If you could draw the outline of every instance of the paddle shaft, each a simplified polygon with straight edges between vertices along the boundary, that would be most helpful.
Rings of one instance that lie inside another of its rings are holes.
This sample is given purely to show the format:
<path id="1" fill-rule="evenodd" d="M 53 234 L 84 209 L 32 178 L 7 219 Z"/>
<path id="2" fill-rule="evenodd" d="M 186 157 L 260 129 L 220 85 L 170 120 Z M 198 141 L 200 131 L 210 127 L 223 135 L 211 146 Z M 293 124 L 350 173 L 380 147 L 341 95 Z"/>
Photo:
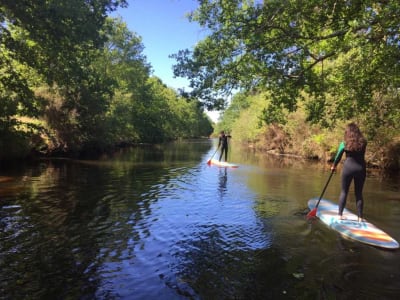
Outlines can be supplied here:
<path id="1" fill-rule="evenodd" d="M 334 170 L 332 170 L 328 179 L 322 192 L 314 209 L 317 209 L 320 202 L 324 194 L 329 183 L 331 179 L 333 174 L 334 174 Z"/>
<path id="2" fill-rule="evenodd" d="M 307 214 L 307 218 L 315 217 L 316 215 L 318 206 L 320 202 L 334 172 L 337 164 L 340 160 L 344 152 L 345 147 L 345 143 L 344 142 L 340 142 L 342 143 L 340 144 L 336 155 L 334 160 L 334 164 L 331 170 L 331 173 L 321 194 L 314 209 L 313 209 Z"/>
<path id="3" fill-rule="evenodd" d="M 211 162 L 211 161 L 217 152 L 219 148 L 218 146 L 216 150 L 208 161 L 208 163 Z"/>

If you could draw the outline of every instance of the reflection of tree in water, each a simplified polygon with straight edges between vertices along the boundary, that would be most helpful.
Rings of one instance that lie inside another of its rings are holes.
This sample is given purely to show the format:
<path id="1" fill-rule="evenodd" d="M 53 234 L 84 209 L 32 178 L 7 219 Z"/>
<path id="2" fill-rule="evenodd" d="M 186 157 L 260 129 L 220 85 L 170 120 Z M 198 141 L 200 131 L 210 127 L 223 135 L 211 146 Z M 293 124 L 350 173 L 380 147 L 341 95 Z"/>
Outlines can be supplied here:
<path id="1" fill-rule="evenodd" d="M 104 274 L 110 274 L 115 270 L 106 270 L 107 266 L 113 268 L 118 267 L 113 262 L 120 261 L 121 257 L 135 257 L 134 248 L 150 234 L 145 221 L 143 226 L 138 226 L 152 214 L 151 207 L 160 192 L 161 183 L 169 180 L 174 176 L 178 176 L 187 169 L 182 168 L 171 174 L 168 168 L 146 165 L 136 166 L 124 163 L 105 165 L 101 162 L 64 161 L 43 163 L 30 169 L 28 178 L 24 183 L 23 188 L 7 197 L 8 211 L 0 209 L 1 224 L 0 241 L 0 278 L 5 278 L 0 284 L 0 289 L 6 298 L 15 299 L 22 299 L 28 294 L 34 299 L 62 299 L 67 298 L 76 299 L 81 298 L 92 299 L 98 296 L 112 299 L 114 291 L 106 291 Z"/>
<path id="2" fill-rule="evenodd" d="M 140 163 L 147 162 L 157 163 L 164 162 L 169 162 L 190 161 L 197 162 L 206 151 L 210 149 L 210 141 L 206 140 L 196 140 L 190 141 L 188 141 L 154 145 L 143 145 L 139 147 L 134 147 L 121 149 L 112 154 L 113 164 L 117 161 L 128 162 L 136 162 Z"/>

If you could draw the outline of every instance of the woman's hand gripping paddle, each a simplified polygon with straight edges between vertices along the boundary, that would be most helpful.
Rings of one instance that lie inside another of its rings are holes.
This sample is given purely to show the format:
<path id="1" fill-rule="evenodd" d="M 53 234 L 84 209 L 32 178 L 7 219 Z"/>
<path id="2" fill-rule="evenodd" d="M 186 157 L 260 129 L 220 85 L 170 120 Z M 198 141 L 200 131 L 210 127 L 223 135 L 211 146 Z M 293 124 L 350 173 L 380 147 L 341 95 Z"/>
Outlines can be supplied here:
<path id="1" fill-rule="evenodd" d="M 314 218 L 316 217 L 318 206 L 321 200 L 330 181 L 332 176 L 333 175 L 335 171 L 335 167 L 340 160 L 343 154 L 345 148 L 345 144 L 344 142 L 340 142 L 342 143 L 340 144 L 337 152 L 335 157 L 333 166 L 331 169 L 331 173 L 320 196 L 315 207 L 307 214 L 307 219 Z"/>
<path id="2" fill-rule="evenodd" d="M 211 157 L 207 162 L 208 165 L 211 165 L 211 161 L 217 152 L 219 148 L 218 146 L 216 150 L 214 153 Z"/>

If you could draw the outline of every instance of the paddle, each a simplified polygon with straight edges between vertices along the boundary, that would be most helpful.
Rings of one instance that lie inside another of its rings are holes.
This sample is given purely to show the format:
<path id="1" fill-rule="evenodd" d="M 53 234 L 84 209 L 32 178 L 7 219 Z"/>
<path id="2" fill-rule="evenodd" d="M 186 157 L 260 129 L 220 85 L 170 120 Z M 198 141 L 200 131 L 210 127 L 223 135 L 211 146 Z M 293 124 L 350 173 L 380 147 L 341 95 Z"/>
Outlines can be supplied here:
<path id="1" fill-rule="evenodd" d="M 331 173 L 320 196 L 315 207 L 307 214 L 307 219 L 316 217 L 318 206 L 328 185 L 335 170 L 336 169 L 332 168 Z M 340 142 L 342 143 L 340 144 L 334 160 L 334 165 L 336 165 L 340 159 L 345 147 L 345 143 L 344 142 Z"/>
<path id="2" fill-rule="evenodd" d="M 307 215 L 307 219 L 316 217 L 316 215 L 319 203 L 322 198 L 329 183 L 333 174 L 334 174 L 334 168 L 331 172 L 329 177 L 321 194 L 318 200 L 316 205 Z"/>
<path id="3" fill-rule="evenodd" d="M 217 152 L 219 147 L 217 147 L 216 151 L 214 153 L 211 157 L 207 162 L 208 165 L 211 165 L 211 161 Z"/>

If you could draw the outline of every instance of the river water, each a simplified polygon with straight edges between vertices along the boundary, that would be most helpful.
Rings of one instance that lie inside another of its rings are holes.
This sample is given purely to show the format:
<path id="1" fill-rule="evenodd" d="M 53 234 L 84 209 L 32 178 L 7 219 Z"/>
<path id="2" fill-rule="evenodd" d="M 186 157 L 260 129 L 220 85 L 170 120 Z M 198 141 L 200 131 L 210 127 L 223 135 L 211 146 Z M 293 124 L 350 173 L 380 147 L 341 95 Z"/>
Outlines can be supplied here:
<path id="1" fill-rule="evenodd" d="M 380 249 L 344 239 L 317 220 L 312 222 L 306 220 L 308 198 L 319 197 L 329 175 L 328 167 L 297 159 L 261 155 L 231 146 L 230 161 L 240 164 L 238 169 L 226 169 L 206 165 L 215 150 L 215 140 L 174 143 L 162 146 L 127 149 L 97 160 L 43 160 L 37 163 L 0 169 L 0 299 L 400 299 L 400 252 Z M 399 182 L 398 178 L 385 178 L 369 172 L 364 191 L 365 205 L 365 217 L 400 241 L 400 205 Z M 340 185 L 340 174 L 335 174 L 323 197 L 337 201 Z M 350 194 L 347 207 L 354 211 L 354 196 Z"/>

